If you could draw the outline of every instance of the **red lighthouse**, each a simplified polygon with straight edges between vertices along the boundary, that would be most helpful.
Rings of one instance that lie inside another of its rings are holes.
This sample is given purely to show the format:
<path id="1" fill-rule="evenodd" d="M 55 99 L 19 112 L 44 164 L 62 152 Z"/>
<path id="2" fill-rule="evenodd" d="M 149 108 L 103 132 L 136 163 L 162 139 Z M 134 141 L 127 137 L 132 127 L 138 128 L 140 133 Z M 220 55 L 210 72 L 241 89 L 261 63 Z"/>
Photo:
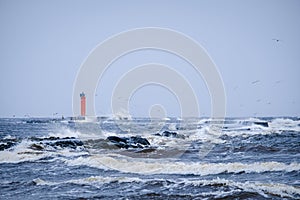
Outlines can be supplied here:
<path id="1" fill-rule="evenodd" d="M 81 101 L 81 116 L 85 116 L 86 114 L 86 97 L 83 91 L 80 95 Z"/>

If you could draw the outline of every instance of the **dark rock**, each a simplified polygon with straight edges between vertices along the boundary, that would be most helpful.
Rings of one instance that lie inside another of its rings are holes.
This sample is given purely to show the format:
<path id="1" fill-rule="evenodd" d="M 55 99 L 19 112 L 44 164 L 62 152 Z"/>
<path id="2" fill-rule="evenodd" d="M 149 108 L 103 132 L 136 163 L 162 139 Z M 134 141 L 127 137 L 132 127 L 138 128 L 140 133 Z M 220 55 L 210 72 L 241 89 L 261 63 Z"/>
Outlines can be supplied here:
<path id="1" fill-rule="evenodd" d="M 18 143 L 19 143 L 19 140 L 17 139 L 1 139 L 0 142 L 1 143 L 0 146 L 0 151 L 5 151 L 3 150 L 8 149 L 14 146 Z"/>
<path id="2" fill-rule="evenodd" d="M 178 138 L 185 139 L 185 136 L 177 133 L 178 132 L 171 132 L 166 130 L 161 133 L 162 134 L 159 133 L 153 134 L 157 136 L 169 137 Z"/>
<path id="3" fill-rule="evenodd" d="M 36 150 L 43 150 L 44 148 L 42 145 L 38 144 L 32 144 L 30 147 L 31 149 Z"/>
<path id="4" fill-rule="evenodd" d="M 73 137 L 68 137 L 62 138 L 56 137 L 50 136 L 52 137 L 43 138 L 31 137 L 31 141 L 38 142 L 40 143 L 38 144 L 34 144 L 29 148 L 36 150 L 41 150 L 45 148 L 45 144 L 47 146 L 50 146 L 56 148 L 58 147 L 63 148 L 70 148 L 75 149 L 80 146 L 83 146 L 84 144 L 83 142 Z"/>
<path id="5" fill-rule="evenodd" d="M 0 151 L 2 151 L 6 149 L 8 149 L 15 145 L 16 144 L 12 142 L 8 142 L 5 144 L 0 144 Z"/>
<path id="6" fill-rule="evenodd" d="M 67 137 L 63 138 L 51 136 L 49 137 L 43 138 L 33 137 L 29 138 L 33 141 L 49 141 L 62 140 L 66 140 L 77 139 L 74 137 Z"/>
<path id="7" fill-rule="evenodd" d="M 268 122 L 254 122 L 254 124 L 259 125 L 265 127 L 269 127 Z"/>
<path id="8" fill-rule="evenodd" d="M 176 137 L 179 135 L 175 132 L 165 131 L 162 133 L 162 136 L 169 137 Z"/>
<path id="9" fill-rule="evenodd" d="M 83 146 L 84 145 L 82 141 L 78 140 L 70 139 L 72 140 L 62 140 L 56 141 L 52 143 L 50 143 L 48 144 L 54 147 L 69 148 L 75 149 L 79 146 Z"/>
<path id="10" fill-rule="evenodd" d="M 138 136 L 126 137 L 108 136 L 107 139 L 108 140 L 114 144 L 116 146 L 120 148 L 126 148 L 124 149 L 133 148 L 144 148 L 145 146 L 149 146 L 150 144 L 148 140 L 144 138 Z"/>
<path id="11" fill-rule="evenodd" d="M 147 148 L 140 150 L 136 151 L 136 153 L 151 153 L 157 150 L 156 148 Z"/>
<path id="12" fill-rule="evenodd" d="M 30 120 L 27 120 L 26 123 L 33 124 L 47 123 L 52 122 L 50 120 L 42 119 L 34 119 Z"/>
<path id="13" fill-rule="evenodd" d="M 69 148 L 76 149 L 77 147 L 81 147 L 85 144 L 82 141 L 77 139 L 73 137 L 67 137 L 63 138 L 55 137 L 41 138 L 35 137 L 31 137 L 30 140 L 34 143 L 29 146 L 30 150 L 31 149 L 39 151 L 43 150 L 48 146 L 56 148 Z M 16 145 L 20 142 L 20 139 L 1 139 L 0 142 L 0 151 L 2 151 L 6 149 L 10 149 L 12 147 Z"/>
<path id="14" fill-rule="evenodd" d="M 115 143 L 120 143 L 118 142 L 126 143 L 127 141 L 127 139 L 125 138 L 123 138 L 115 136 L 109 136 L 107 139 L 112 142 Z"/>
<path id="15" fill-rule="evenodd" d="M 144 145 L 150 145 L 149 141 L 147 139 L 140 137 L 130 137 L 130 142 L 131 142 Z"/>

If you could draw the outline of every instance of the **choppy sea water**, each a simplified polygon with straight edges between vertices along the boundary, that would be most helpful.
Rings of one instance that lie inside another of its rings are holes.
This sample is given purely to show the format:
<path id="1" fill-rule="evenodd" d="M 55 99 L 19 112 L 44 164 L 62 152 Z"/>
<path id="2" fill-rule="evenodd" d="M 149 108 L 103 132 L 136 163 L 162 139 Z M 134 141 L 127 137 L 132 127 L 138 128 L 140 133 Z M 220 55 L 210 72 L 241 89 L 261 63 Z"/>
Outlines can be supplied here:
<path id="1" fill-rule="evenodd" d="M 150 121 L 150 119 L 128 119 L 118 120 L 103 118 L 93 122 L 62 120 L 25 118 L 27 119 L 0 119 L 0 199 L 300 199 L 300 118 L 236 118 L 226 119 L 224 124 L 208 119 L 167 119 Z M 133 138 L 146 139 L 150 144 L 134 144 Z M 114 136 L 124 139 L 117 143 L 106 138 Z M 129 145 L 123 143 L 128 140 Z"/>

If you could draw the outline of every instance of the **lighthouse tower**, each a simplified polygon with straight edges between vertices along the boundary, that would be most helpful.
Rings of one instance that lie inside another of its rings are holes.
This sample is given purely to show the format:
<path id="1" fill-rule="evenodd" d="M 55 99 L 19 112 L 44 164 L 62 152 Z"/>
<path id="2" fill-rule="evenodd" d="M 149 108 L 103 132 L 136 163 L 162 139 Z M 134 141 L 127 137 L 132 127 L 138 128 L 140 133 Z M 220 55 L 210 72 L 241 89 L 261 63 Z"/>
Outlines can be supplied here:
<path id="1" fill-rule="evenodd" d="M 83 118 L 86 114 L 86 97 L 84 92 L 83 91 L 80 95 L 81 101 L 81 115 Z"/>

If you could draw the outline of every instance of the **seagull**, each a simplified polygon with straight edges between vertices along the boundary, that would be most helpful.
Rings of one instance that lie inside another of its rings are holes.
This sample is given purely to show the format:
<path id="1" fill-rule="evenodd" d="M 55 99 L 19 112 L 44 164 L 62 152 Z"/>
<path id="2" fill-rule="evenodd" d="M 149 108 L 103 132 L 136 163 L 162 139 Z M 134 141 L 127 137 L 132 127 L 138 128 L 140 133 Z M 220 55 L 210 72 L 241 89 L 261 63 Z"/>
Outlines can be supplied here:
<path id="1" fill-rule="evenodd" d="M 282 40 L 274 38 L 271 40 L 277 41 L 275 42 L 280 42 Z"/>

